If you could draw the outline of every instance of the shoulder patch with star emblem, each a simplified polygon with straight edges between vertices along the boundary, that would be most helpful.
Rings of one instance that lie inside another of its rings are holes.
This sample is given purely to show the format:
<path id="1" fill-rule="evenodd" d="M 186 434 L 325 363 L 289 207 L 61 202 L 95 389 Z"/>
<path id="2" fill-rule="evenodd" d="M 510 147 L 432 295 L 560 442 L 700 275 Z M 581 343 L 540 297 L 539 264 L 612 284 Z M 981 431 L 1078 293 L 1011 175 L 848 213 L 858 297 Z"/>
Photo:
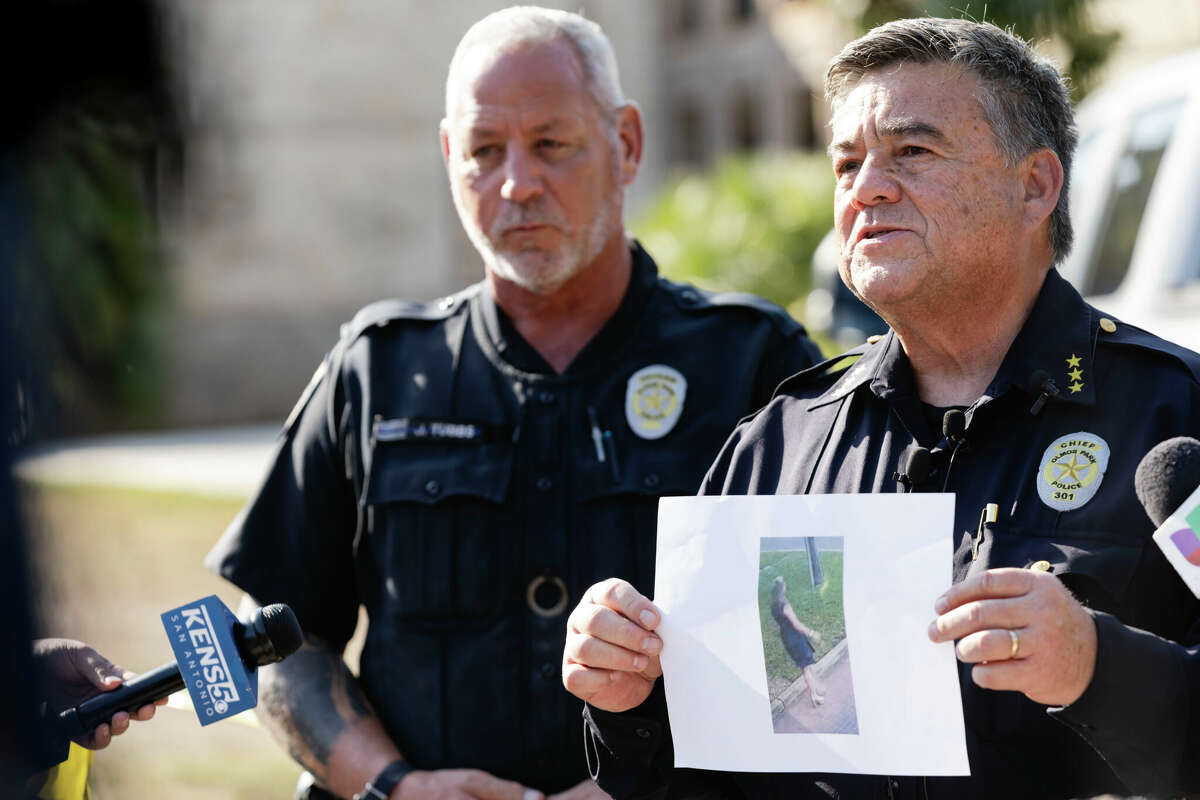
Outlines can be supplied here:
<path id="1" fill-rule="evenodd" d="M 1082 431 L 1061 436 L 1049 445 L 1040 460 L 1037 481 L 1039 496 L 1046 505 L 1058 511 L 1070 511 L 1082 507 L 1097 493 L 1109 461 L 1110 449 L 1106 442 L 1097 435 Z"/>

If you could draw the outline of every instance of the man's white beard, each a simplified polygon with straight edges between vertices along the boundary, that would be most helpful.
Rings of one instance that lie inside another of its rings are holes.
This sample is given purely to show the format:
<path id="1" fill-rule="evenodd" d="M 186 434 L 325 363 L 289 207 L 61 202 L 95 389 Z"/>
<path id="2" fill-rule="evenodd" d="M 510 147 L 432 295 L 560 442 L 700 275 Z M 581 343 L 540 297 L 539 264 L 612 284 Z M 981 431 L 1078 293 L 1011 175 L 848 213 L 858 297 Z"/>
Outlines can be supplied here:
<path id="1" fill-rule="evenodd" d="M 451 187 L 453 200 L 464 229 L 490 272 L 535 294 L 546 295 L 553 293 L 593 261 L 603 249 L 615 227 L 620 225 L 620 189 L 613 190 L 592 222 L 576 237 L 566 236 L 555 251 L 530 250 L 510 253 L 499 251 L 493 246 L 493 239 L 499 239 L 503 230 L 516 224 L 534 222 L 555 225 L 566 234 L 570 233 L 561 214 L 539 208 L 536 203 L 528 207 L 508 203 L 492 225 L 492 238 L 485 234 L 466 211 L 452 180 Z"/>

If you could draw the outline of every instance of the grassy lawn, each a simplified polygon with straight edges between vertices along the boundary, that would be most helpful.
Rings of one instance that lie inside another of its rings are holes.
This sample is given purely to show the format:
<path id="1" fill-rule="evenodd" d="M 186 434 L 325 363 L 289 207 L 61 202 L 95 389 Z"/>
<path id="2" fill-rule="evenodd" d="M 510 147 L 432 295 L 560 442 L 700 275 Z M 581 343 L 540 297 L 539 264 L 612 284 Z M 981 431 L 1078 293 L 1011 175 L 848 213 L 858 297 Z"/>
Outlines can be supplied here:
<path id="1" fill-rule="evenodd" d="M 843 552 L 819 552 L 825 580 L 817 590 L 812 587 L 807 553 L 801 549 L 761 553 L 758 593 L 760 616 L 768 679 L 774 688 L 788 685 L 800 677 L 801 671 L 783 647 L 778 626 L 771 613 L 774 579 L 778 576 L 785 578 L 787 597 L 800 621 L 821 634 L 821 642 L 812 642 L 818 660 L 845 637 L 842 584 L 843 572 Z"/>
<path id="2" fill-rule="evenodd" d="M 158 614 L 207 594 L 216 594 L 236 612 L 241 592 L 204 569 L 201 559 L 243 504 L 237 499 L 104 488 L 25 485 L 23 489 L 42 633 L 84 640 L 121 666 L 140 672 L 174 659 Z M 202 729 L 192 711 L 162 708 L 151 722 L 137 724 L 96 757 L 92 782 L 97 800 L 151 797 L 196 800 L 290 798 L 299 770 L 249 712 Z"/>

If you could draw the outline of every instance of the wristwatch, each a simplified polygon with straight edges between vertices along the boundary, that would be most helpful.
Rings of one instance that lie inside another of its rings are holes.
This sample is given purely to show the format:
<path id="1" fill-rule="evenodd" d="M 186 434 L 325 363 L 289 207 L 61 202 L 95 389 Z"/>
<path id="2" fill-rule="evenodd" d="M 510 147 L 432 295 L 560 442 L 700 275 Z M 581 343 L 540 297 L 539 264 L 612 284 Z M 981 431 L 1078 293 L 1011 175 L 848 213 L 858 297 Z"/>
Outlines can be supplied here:
<path id="1" fill-rule="evenodd" d="M 361 791 L 353 796 L 352 800 L 386 800 L 392 791 L 406 775 L 414 770 L 405 760 L 396 760 L 389 764 L 373 779 L 367 783 Z"/>

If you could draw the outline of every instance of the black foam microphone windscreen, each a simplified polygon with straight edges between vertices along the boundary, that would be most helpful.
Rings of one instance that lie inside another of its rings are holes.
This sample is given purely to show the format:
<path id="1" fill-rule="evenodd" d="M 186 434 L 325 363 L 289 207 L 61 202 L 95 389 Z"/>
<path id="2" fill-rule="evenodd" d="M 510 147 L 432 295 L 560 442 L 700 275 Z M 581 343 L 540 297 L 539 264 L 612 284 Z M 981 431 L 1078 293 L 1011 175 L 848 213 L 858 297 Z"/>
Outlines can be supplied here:
<path id="1" fill-rule="evenodd" d="M 1168 516 L 1180 507 L 1200 484 L 1200 441 L 1192 437 L 1180 436 L 1160 442 L 1144 456 L 1138 466 L 1135 475 L 1135 490 L 1138 498 L 1154 525 L 1161 526 Z"/>

